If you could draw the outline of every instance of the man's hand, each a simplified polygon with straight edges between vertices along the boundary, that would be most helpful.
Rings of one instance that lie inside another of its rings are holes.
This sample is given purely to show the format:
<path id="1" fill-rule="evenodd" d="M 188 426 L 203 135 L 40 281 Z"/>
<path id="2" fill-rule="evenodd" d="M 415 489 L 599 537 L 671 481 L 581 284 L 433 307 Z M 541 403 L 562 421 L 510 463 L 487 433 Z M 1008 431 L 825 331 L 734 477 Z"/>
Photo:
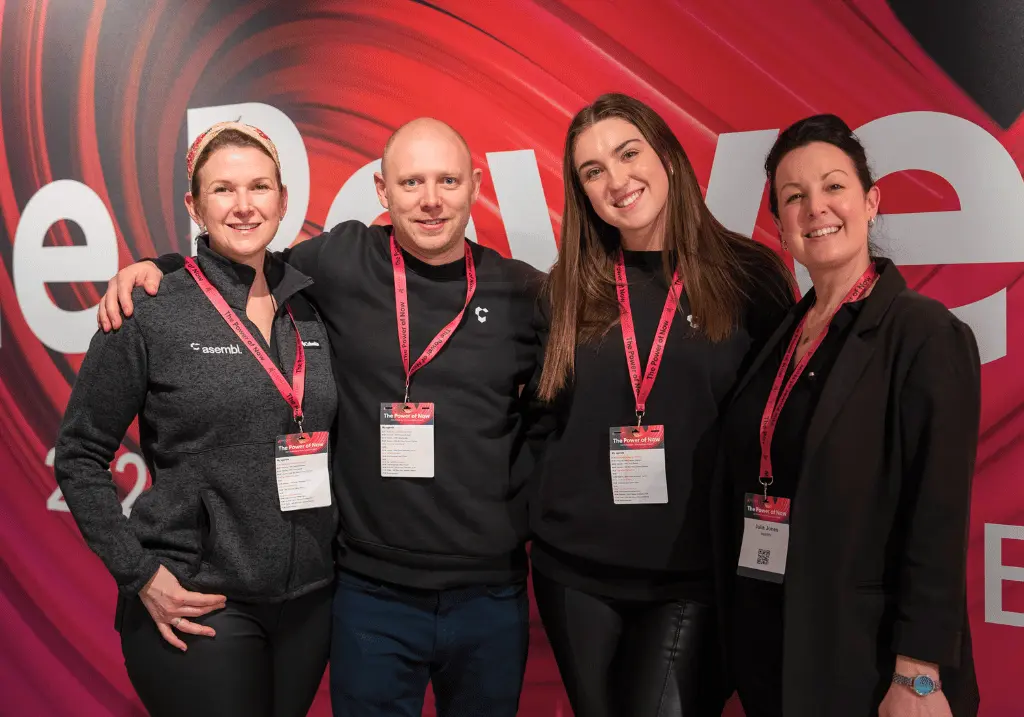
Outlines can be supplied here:
<path id="1" fill-rule="evenodd" d="M 121 270 L 109 281 L 107 290 L 98 307 L 97 320 L 99 328 L 106 332 L 120 328 L 122 324 L 121 314 L 131 316 L 133 312 L 132 292 L 135 286 L 142 286 L 149 295 L 156 295 L 163 273 L 153 262 L 143 261 L 131 265 Z"/>

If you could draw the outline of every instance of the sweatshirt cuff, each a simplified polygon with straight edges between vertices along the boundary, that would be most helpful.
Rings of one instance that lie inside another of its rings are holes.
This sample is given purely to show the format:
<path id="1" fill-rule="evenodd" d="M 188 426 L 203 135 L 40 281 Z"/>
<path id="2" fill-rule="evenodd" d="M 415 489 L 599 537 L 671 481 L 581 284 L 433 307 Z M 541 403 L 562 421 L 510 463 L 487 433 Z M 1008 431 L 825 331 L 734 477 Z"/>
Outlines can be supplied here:
<path id="1" fill-rule="evenodd" d="M 919 661 L 933 663 L 946 667 L 959 668 L 962 635 L 961 631 L 948 631 L 921 624 L 898 621 L 895 626 L 892 648 L 895 653 Z"/>
<path id="2" fill-rule="evenodd" d="M 119 592 L 124 595 L 135 597 L 156 573 L 161 566 L 159 559 L 154 555 L 146 553 L 143 559 L 135 573 L 136 577 L 129 583 L 119 585 Z"/>
<path id="3" fill-rule="evenodd" d="M 145 257 L 139 260 L 140 262 L 147 261 L 154 263 L 164 275 L 174 272 L 182 268 L 185 263 L 184 258 L 181 254 L 175 253 L 170 253 L 155 257 Z"/>

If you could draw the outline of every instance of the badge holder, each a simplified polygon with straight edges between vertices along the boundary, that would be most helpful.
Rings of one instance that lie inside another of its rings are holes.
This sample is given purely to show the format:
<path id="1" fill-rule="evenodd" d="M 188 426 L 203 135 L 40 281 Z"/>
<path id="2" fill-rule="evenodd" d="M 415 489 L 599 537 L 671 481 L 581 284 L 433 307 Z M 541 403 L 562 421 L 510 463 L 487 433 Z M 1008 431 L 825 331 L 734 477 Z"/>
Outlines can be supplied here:
<path id="1" fill-rule="evenodd" d="M 382 403 L 380 410 L 380 441 L 381 477 L 410 478 L 435 478 L 434 455 L 434 403 L 411 403 L 407 400 L 400 403 Z"/>
<path id="2" fill-rule="evenodd" d="M 744 527 L 737 572 L 740 576 L 777 583 L 783 583 L 788 553 L 791 499 L 767 496 L 767 484 L 762 480 L 765 490 L 764 494 L 746 492 L 744 500 Z"/>
<path id="3" fill-rule="evenodd" d="M 642 413 L 638 412 L 637 426 L 611 427 L 609 433 L 610 462 L 613 500 L 616 505 L 639 504 L 664 504 L 668 501 L 664 443 L 665 433 L 663 425 L 642 425 Z"/>
<path id="4" fill-rule="evenodd" d="M 327 507 L 331 505 L 331 490 L 329 464 L 329 432 L 325 431 L 310 433 L 303 432 L 301 418 L 297 420 L 299 433 L 277 436 L 275 456 L 277 485 L 281 511 L 285 512 L 303 509 Z"/>

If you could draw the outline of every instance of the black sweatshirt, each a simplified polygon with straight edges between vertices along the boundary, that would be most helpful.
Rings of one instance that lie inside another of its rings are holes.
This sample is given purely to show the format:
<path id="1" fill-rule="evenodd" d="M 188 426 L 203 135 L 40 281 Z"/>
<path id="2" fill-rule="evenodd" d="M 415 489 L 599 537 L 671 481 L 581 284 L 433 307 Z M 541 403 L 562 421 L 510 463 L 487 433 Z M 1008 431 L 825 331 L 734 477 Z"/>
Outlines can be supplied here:
<path id="1" fill-rule="evenodd" d="M 348 221 L 283 253 L 288 263 L 315 280 L 307 293 L 321 313 L 329 333 L 338 392 L 338 421 L 333 439 L 334 483 L 341 513 L 338 566 L 384 582 L 426 589 L 509 583 L 526 577 L 525 544 L 528 525 L 523 481 L 513 469 L 521 445 L 523 404 L 519 390 L 534 372 L 537 338 L 533 328 L 533 309 L 541 273 L 522 262 L 504 258 L 495 251 L 471 243 L 478 281 L 477 291 L 458 328 L 436 358 L 413 375 L 410 401 L 435 403 L 435 478 L 382 478 L 380 462 L 380 403 L 403 401 L 405 377 L 398 340 L 393 274 L 389 245 L 390 228 Z M 467 285 L 464 259 L 440 266 L 431 266 L 403 252 L 407 274 L 410 321 L 410 363 L 415 362 L 429 342 L 464 306 Z M 162 257 L 158 264 L 165 270 L 181 264 L 180 256 Z"/>
<path id="2" fill-rule="evenodd" d="M 577 347 L 574 383 L 553 402 L 549 415 L 536 426 L 555 426 L 545 443 L 531 496 L 530 518 L 535 537 L 531 553 L 534 569 L 565 585 L 607 597 L 631 600 L 691 599 L 710 600 L 713 563 L 710 550 L 709 491 L 717 433 L 717 414 L 753 344 L 767 338 L 787 309 L 766 290 L 751 290 L 750 308 L 743 314 L 743 327 L 722 343 L 708 342 L 687 320 L 690 310 L 684 286 L 681 312 L 674 320 L 654 387 L 646 403 L 645 425 L 664 424 L 668 504 L 618 505 L 613 503 L 609 449 L 609 428 L 635 423 L 635 404 L 620 327 L 616 324 L 601 340 Z M 639 357 L 645 368 L 669 289 L 663 275 L 661 252 L 624 252 Z M 549 312 L 542 301 L 538 303 L 543 325 Z M 782 277 L 763 276 L 762 281 L 784 284 Z"/>
<path id="3" fill-rule="evenodd" d="M 337 506 L 281 512 L 276 479 L 275 452 L 277 436 L 296 432 L 292 411 L 258 361 L 247 350 L 185 269 L 180 269 L 165 276 L 155 297 L 135 289 L 135 312 L 117 332 L 95 334 L 74 384 L 56 444 L 55 473 L 64 497 L 90 548 L 102 559 L 125 597 L 135 595 L 163 563 L 187 589 L 253 602 L 269 602 L 292 598 L 331 582 L 333 575 L 332 547 L 337 523 Z M 308 431 L 328 431 L 335 419 L 336 393 L 329 363 L 326 330 L 299 291 L 311 285 L 308 277 L 268 255 L 264 266 L 268 284 L 279 305 L 269 346 L 244 312 L 256 271 L 216 254 L 201 241 L 197 263 L 290 382 L 294 366 L 295 332 L 284 306 L 292 308 L 303 342 L 320 346 L 307 348 L 303 427 Z M 108 468 L 135 414 L 139 416 L 141 448 L 153 485 L 137 499 L 129 519 L 124 518 Z"/>

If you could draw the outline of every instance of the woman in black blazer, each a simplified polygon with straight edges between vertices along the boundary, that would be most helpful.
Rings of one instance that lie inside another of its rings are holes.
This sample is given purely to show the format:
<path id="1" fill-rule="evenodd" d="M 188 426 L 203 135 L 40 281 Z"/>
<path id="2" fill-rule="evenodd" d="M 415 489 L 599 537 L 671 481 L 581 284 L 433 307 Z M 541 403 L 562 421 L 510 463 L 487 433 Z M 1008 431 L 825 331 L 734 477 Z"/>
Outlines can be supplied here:
<path id="1" fill-rule="evenodd" d="M 980 361 L 972 331 L 937 302 L 911 291 L 892 262 L 872 257 L 868 237 L 880 200 L 860 143 L 839 117 L 823 115 L 801 120 L 781 134 L 766 161 L 770 203 L 785 249 L 808 269 L 815 287 L 786 317 L 738 383 L 722 420 L 723 437 L 714 493 L 715 548 L 723 610 L 723 636 L 731 674 L 748 717 L 939 717 L 976 715 L 979 699 L 966 612 L 965 579 L 969 507 L 980 412 Z"/>

